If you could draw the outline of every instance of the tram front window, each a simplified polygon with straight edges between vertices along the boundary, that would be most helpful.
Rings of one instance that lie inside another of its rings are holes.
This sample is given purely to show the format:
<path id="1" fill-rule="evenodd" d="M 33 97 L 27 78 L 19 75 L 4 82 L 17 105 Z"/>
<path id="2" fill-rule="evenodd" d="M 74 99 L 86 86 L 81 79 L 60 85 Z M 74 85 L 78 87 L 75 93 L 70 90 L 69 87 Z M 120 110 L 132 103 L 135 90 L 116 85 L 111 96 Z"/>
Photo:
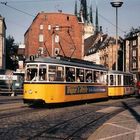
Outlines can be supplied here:
<path id="1" fill-rule="evenodd" d="M 46 65 L 41 64 L 39 67 L 39 80 L 42 81 L 47 80 L 47 76 L 46 69 L 47 71 L 46 66 Z"/>
<path id="2" fill-rule="evenodd" d="M 37 81 L 38 79 L 37 72 L 37 68 L 30 68 L 28 69 L 27 70 L 27 76 L 26 80 L 29 81 Z"/>

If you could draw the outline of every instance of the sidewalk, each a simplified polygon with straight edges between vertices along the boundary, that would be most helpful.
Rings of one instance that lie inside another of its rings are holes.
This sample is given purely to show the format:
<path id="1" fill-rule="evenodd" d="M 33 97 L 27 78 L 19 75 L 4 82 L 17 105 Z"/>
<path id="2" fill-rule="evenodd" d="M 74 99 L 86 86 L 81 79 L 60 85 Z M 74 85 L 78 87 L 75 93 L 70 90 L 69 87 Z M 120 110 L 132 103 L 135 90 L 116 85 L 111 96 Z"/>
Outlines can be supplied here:
<path id="1" fill-rule="evenodd" d="M 89 140 L 140 140 L 140 106 L 139 106 L 132 108 L 128 107 L 130 106 L 125 105 L 126 109 L 126 111 L 124 111 L 118 114 L 114 117 L 105 123 L 94 132 L 88 139 Z"/>

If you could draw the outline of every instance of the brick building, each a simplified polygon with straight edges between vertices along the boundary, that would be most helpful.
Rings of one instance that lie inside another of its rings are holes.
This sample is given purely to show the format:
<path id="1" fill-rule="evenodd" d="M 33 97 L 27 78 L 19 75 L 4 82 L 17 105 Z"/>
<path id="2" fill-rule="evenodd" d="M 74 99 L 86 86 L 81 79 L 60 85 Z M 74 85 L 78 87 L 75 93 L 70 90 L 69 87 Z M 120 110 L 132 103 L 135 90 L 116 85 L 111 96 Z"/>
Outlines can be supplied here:
<path id="1" fill-rule="evenodd" d="M 0 15 L 0 69 L 5 69 L 6 61 L 5 62 L 6 56 L 5 57 L 6 52 L 5 45 L 6 31 L 6 26 L 4 18 Z"/>
<path id="2" fill-rule="evenodd" d="M 61 13 L 46 13 L 42 12 L 37 14 L 37 15 L 28 29 L 24 36 L 26 49 L 25 47 L 25 56 L 28 57 L 31 55 L 39 54 L 40 55 L 50 56 L 54 56 L 58 54 L 65 56 L 71 57 L 82 58 L 84 53 L 84 45 L 82 40 L 83 38 L 83 23 L 78 21 L 77 17 L 74 15 Z"/>

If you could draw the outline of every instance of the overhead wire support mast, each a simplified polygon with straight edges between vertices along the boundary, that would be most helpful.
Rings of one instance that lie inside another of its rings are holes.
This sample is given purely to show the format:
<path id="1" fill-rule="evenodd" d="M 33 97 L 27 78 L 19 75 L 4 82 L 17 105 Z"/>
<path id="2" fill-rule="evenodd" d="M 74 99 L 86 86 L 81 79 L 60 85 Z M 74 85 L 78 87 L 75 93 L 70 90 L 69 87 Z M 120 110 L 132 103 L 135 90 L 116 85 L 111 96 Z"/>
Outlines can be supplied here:
<path id="1" fill-rule="evenodd" d="M 23 11 L 11 6 L 7 4 L 9 2 L 0 2 L 2 4 L 10 8 L 18 11 L 27 15 L 32 16 L 30 17 L 35 17 L 35 16 Z"/>

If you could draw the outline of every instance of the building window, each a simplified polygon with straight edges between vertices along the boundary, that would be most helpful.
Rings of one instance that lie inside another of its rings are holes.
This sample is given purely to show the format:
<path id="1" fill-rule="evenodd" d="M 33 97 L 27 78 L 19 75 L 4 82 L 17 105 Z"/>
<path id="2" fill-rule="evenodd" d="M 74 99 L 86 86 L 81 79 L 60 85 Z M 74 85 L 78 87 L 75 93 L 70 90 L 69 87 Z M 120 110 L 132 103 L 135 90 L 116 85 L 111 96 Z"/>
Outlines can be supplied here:
<path id="1" fill-rule="evenodd" d="M 133 46 L 136 46 L 136 40 L 133 40 Z"/>
<path id="2" fill-rule="evenodd" d="M 55 43 L 59 43 L 59 35 L 55 35 Z"/>
<path id="3" fill-rule="evenodd" d="M 136 56 L 136 50 L 131 51 L 134 53 L 131 55 Z"/>
<path id="4" fill-rule="evenodd" d="M 67 21 L 69 21 L 69 16 L 67 16 Z"/>
<path id="5" fill-rule="evenodd" d="M 40 28 L 40 30 L 43 30 L 43 26 L 44 27 L 41 23 Z"/>
<path id="6" fill-rule="evenodd" d="M 57 26 L 55 26 L 55 30 L 58 31 L 60 30 L 60 28 L 57 24 Z"/>
<path id="7" fill-rule="evenodd" d="M 137 68 L 136 67 L 136 62 L 133 62 L 133 69 Z"/>
<path id="8" fill-rule="evenodd" d="M 51 30 L 51 25 L 48 25 L 48 30 Z"/>
<path id="9" fill-rule="evenodd" d="M 39 42 L 43 42 L 44 41 L 44 37 L 41 33 L 39 36 Z"/>

